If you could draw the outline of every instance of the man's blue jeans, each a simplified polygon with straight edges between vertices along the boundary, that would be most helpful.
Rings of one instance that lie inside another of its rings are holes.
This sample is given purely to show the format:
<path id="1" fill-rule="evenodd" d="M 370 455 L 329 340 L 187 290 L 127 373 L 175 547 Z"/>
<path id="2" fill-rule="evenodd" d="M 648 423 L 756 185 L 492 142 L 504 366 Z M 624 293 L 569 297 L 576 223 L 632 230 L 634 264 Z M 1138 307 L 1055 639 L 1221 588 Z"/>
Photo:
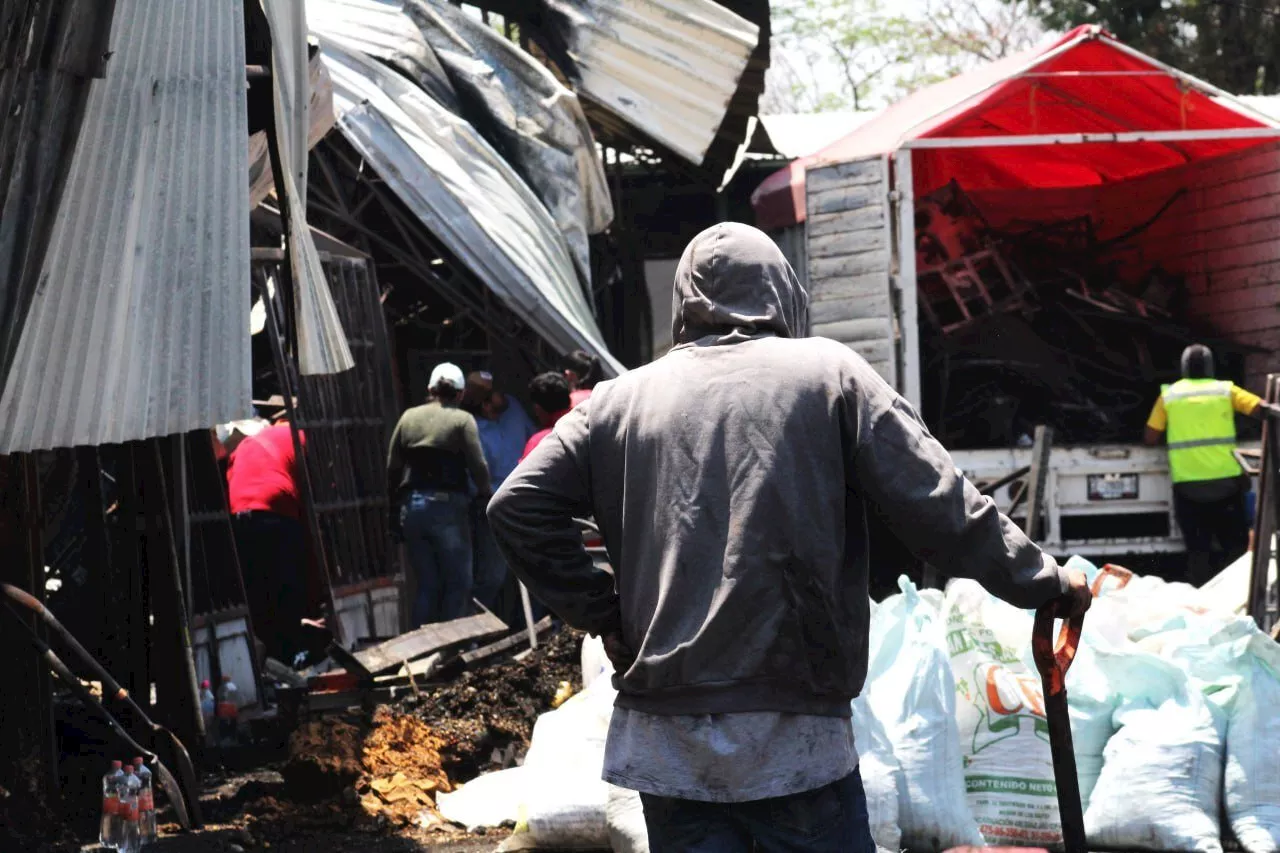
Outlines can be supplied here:
<path id="1" fill-rule="evenodd" d="M 413 609 L 413 627 L 460 618 L 470 613 L 473 581 L 473 559 L 468 498 L 462 493 L 412 491 L 405 498 L 401 510 L 401 526 L 408 555 L 417 583 L 417 593 Z"/>
<path id="2" fill-rule="evenodd" d="M 641 794 L 651 853 L 833 853 L 875 853 L 876 846 L 870 832 L 866 798 L 859 771 L 855 769 L 849 776 L 816 790 L 773 799 L 738 803 L 713 803 L 674 799 Z"/>

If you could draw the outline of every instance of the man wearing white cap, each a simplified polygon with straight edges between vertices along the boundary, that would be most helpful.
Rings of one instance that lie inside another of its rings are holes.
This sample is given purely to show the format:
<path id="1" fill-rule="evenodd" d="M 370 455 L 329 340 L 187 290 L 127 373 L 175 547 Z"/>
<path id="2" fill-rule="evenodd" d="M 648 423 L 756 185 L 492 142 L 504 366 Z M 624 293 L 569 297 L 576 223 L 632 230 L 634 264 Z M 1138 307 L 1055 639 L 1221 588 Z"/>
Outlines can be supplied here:
<path id="1" fill-rule="evenodd" d="M 413 611 L 413 627 L 459 618 L 468 613 L 473 581 L 472 543 L 469 516 L 468 473 L 483 496 L 490 492 L 490 478 L 474 417 L 458 407 L 465 384 L 464 373 L 455 364 L 443 363 L 433 369 L 429 383 L 429 402 L 404 412 L 390 441 L 387 468 L 391 499 L 391 526 L 404 540 L 418 585 Z"/>

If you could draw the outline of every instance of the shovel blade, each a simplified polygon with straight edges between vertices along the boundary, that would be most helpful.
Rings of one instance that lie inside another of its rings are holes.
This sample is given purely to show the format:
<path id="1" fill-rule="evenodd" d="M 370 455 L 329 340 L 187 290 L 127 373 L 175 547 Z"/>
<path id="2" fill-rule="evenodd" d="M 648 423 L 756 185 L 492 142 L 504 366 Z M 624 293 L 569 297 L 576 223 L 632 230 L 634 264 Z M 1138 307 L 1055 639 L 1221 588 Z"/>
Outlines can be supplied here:
<path id="1" fill-rule="evenodd" d="M 153 735 L 153 747 L 159 752 L 158 747 L 164 746 L 182 779 L 182 788 L 190 798 L 188 821 L 181 821 L 185 827 L 189 821 L 196 829 L 203 827 L 203 821 L 198 799 L 200 792 L 200 784 L 188 751 L 177 736 L 167 728 L 156 726 Z"/>
<path id="2" fill-rule="evenodd" d="M 159 782 L 161 787 L 173 808 L 179 824 L 185 829 L 189 830 L 193 828 L 192 823 L 182 791 L 173 775 L 169 770 L 157 757 L 153 762 L 154 773 Z M 192 796 L 197 796 L 199 791 L 195 791 Z"/>

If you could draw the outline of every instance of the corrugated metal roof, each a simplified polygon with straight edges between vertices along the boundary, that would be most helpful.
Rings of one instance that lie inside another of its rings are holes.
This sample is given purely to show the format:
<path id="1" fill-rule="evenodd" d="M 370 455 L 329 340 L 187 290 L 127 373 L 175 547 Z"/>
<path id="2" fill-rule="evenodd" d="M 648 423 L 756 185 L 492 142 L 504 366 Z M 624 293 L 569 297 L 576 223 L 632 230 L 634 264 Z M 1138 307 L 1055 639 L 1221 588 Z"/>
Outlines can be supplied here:
<path id="1" fill-rule="evenodd" d="M 489 139 L 519 173 L 542 202 L 565 236 L 583 282 L 591 280 L 589 234 L 601 233 L 611 224 L 614 212 L 603 164 L 577 95 L 561 84 L 547 68 L 499 32 L 444 0 L 412 0 L 405 7 L 420 28 L 464 103 L 460 114 Z"/>
<path id="2" fill-rule="evenodd" d="M 0 117 L 0 231 L 0 385 L 8 373 L 35 290 L 77 140 L 92 79 L 105 73 L 107 43 L 115 0 L 36 0 L 24 3 L 0 3 Z"/>
<path id="3" fill-rule="evenodd" d="M 711 0 L 547 0 L 547 5 L 570 24 L 564 35 L 568 52 L 577 68 L 579 92 L 604 106 L 675 153 L 693 163 L 701 164 L 722 122 L 759 37 L 759 27 Z"/>
<path id="4" fill-rule="evenodd" d="M 199 429 L 250 415 L 250 370 L 248 324 L 249 241 L 246 95 L 243 5 L 222 0 L 118 0 L 110 42 L 112 53 L 105 80 L 94 83 L 38 291 L 21 334 L 17 355 L 0 398 L 0 453 L 127 441 Z"/>
<path id="5" fill-rule="evenodd" d="M 540 336 L 564 350 L 583 348 L 600 356 L 610 374 L 625 369 L 608 351 L 578 281 L 567 245 L 544 206 L 521 179 L 471 125 L 446 110 L 403 75 L 374 60 L 322 39 L 322 51 L 333 81 L 335 111 L 343 134 L 401 200 L 438 238 Z"/>
<path id="6" fill-rule="evenodd" d="M 457 96 L 433 49 L 427 42 L 418 26 L 405 12 L 403 0 L 306 0 L 308 23 L 311 32 L 349 51 L 362 53 L 386 61 L 406 73 L 437 101 L 455 113 L 459 110 Z"/>
<path id="7" fill-rule="evenodd" d="M 545 66 L 492 28 L 444 0 L 306 0 L 311 31 L 337 45 L 388 61 L 407 72 L 441 105 L 470 122 L 508 160 L 543 203 L 565 236 L 583 282 L 591 280 L 589 235 L 605 231 L 614 216 L 606 176 L 578 96 L 563 86 Z M 443 71 L 450 89 L 446 97 L 440 97 L 440 86 L 416 71 L 429 54 Z"/>

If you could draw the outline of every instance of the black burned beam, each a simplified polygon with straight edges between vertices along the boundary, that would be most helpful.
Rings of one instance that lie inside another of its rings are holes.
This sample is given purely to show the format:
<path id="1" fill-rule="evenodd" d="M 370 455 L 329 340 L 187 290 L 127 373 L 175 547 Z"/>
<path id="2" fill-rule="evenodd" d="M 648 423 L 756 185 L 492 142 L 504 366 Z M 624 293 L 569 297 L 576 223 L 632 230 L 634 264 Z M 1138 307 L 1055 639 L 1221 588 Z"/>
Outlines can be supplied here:
<path id="1" fill-rule="evenodd" d="M 492 614 L 486 613 L 447 622 L 430 624 L 359 652 L 353 655 L 365 671 L 376 674 L 437 651 L 506 632 L 509 626 Z"/>
<path id="2" fill-rule="evenodd" d="M 52 828 L 58 789 L 57 751 L 55 747 L 51 681 L 48 671 L 33 649 L 27 631 L 13 619 L 0 619 L 0 640 L 6 649 L 5 662 L 0 668 L 6 689 L 0 696 L 0 747 L 6 759 L 0 762 L 0 785 L 9 795 L 0 799 L 0 828 L 36 833 Z M 0 548 L 6 559 L 0 560 L 0 580 L 26 590 L 43 602 L 45 596 L 38 478 L 35 463 L 30 454 L 0 455 Z M 45 626 L 28 613 L 16 616 L 43 638 Z"/>
<path id="3" fill-rule="evenodd" d="M 150 681 L 154 681 L 157 695 L 157 716 L 178 733 L 184 743 L 204 743 L 204 724 L 199 702 L 186 593 L 176 545 L 168 484 L 164 472 L 163 457 L 169 446 L 168 439 L 159 438 L 131 443 L 143 498 L 146 529 L 147 581 L 150 588 L 154 646 Z"/>
<path id="4" fill-rule="evenodd" d="M 479 661 L 484 660 L 506 651 L 526 644 L 529 640 L 528 632 L 523 629 L 516 633 L 490 644 L 462 654 L 460 658 L 464 664 L 469 666 Z M 534 634 L 540 636 L 550 630 L 552 623 L 551 616 L 547 616 L 534 625 Z"/>

